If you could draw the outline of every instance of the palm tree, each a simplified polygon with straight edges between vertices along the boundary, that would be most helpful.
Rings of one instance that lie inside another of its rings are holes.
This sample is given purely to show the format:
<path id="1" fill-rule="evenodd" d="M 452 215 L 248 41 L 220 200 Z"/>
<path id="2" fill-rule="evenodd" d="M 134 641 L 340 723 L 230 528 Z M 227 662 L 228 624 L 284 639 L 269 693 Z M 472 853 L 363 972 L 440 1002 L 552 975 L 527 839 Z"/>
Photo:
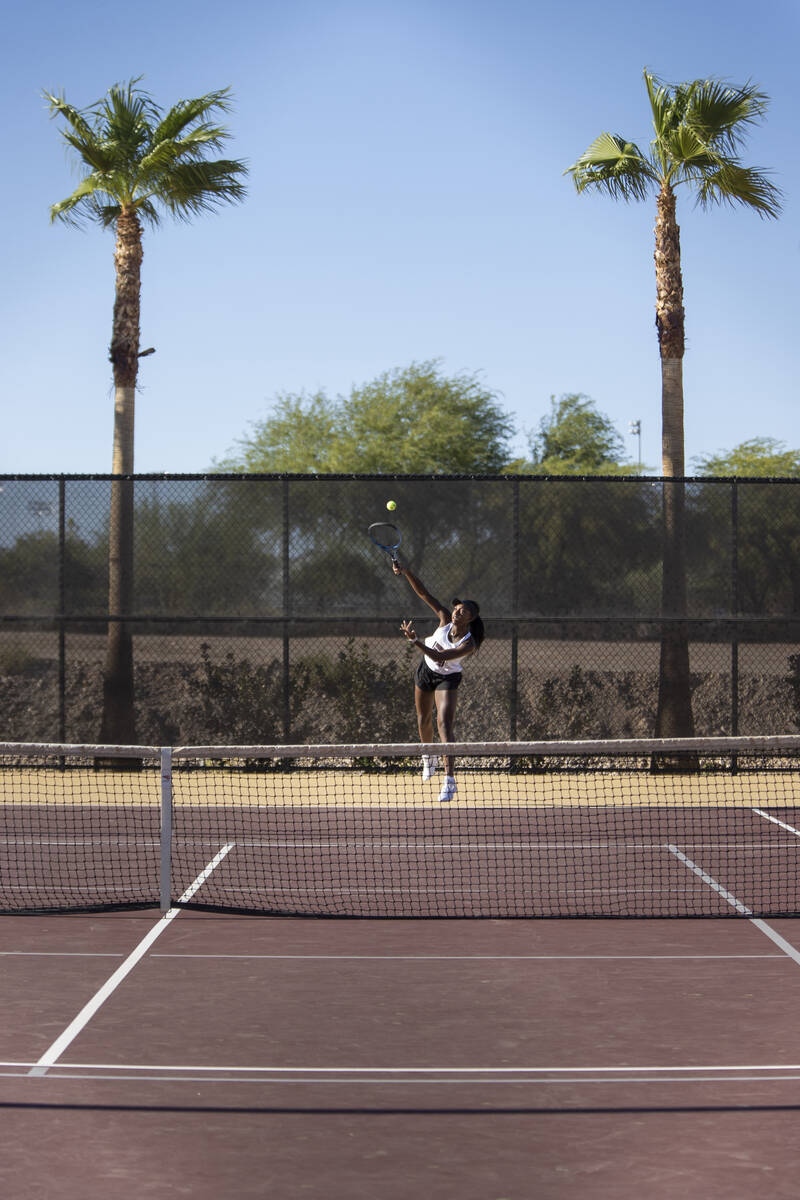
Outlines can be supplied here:
<path id="1" fill-rule="evenodd" d="M 744 205 L 764 217 L 776 217 L 780 210 L 780 192 L 760 169 L 744 166 L 737 155 L 750 126 L 764 118 L 769 98 L 749 82 L 739 88 L 713 78 L 668 86 L 645 70 L 644 77 L 651 109 L 655 135 L 647 152 L 620 136 L 603 132 L 568 170 L 579 192 L 593 189 L 625 201 L 645 199 L 656 193 L 655 259 L 656 279 L 656 322 L 661 356 L 663 513 L 662 615 L 667 619 L 662 627 L 656 736 L 691 736 L 693 732 L 688 643 L 684 619 L 687 614 L 684 499 L 684 400 L 683 393 L 684 317 L 679 228 L 676 218 L 676 188 L 688 184 L 703 209 L 716 204 Z"/>
<path id="2" fill-rule="evenodd" d="M 100 740 L 105 744 L 133 744 L 135 740 L 132 637 L 125 618 L 131 615 L 133 599 L 133 511 L 134 411 L 139 357 L 153 351 L 140 351 L 140 286 L 143 224 L 157 225 L 163 212 L 183 220 L 244 198 L 246 165 L 240 160 L 208 159 L 208 153 L 220 149 L 231 134 L 216 122 L 217 114 L 229 110 L 229 89 L 181 101 L 164 113 L 134 79 L 125 85 L 114 85 L 103 99 L 82 112 L 50 92 L 44 92 L 52 116 L 64 118 L 63 138 L 77 155 L 82 176 L 73 194 L 51 207 L 51 219 L 79 225 L 85 219 L 115 231 L 116 287 L 109 357 L 113 367 L 115 402 L 109 542 L 109 625 L 104 677 L 104 700 Z"/>

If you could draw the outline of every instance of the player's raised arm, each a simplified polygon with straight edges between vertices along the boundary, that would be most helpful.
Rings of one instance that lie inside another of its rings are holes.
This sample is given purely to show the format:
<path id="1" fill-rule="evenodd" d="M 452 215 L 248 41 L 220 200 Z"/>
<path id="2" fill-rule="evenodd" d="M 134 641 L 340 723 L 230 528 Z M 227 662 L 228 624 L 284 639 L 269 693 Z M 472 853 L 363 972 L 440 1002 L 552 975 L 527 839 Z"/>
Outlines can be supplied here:
<path id="1" fill-rule="evenodd" d="M 420 597 L 439 617 L 440 625 L 445 625 L 451 620 L 451 614 L 450 609 L 444 605 L 430 593 L 422 582 L 410 569 L 396 560 L 392 565 L 393 574 L 403 576 L 407 581 L 416 595 Z"/>

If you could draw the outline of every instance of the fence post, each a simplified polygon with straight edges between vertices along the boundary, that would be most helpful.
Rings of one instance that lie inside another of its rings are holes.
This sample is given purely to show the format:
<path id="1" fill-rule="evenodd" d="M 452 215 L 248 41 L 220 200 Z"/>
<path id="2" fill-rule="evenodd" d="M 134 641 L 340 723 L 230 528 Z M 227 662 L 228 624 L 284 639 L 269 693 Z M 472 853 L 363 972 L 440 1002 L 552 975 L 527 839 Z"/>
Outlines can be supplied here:
<path id="1" fill-rule="evenodd" d="M 731 642 L 731 733 L 733 737 L 739 734 L 739 706 L 738 701 L 739 679 L 739 647 L 738 643 L 739 627 L 739 574 L 738 570 L 739 540 L 738 513 L 738 481 L 734 480 L 731 485 L 731 609 L 733 617 L 733 630 Z"/>
<path id="2" fill-rule="evenodd" d="M 512 594 L 511 598 L 514 621 L 512 627 L 511 650 L 510 703 L 510 740 L 517 740 L 518 732 L 518 626 L 516 620 L 519 609 L 520 571 L 520 506 L 519 479 L 514 479 L 512 486 Z"/>
<path id="3" fill-rule="evenodd" d="M 282 483 L 282 605 L 283 613 L 282 636 L 282 679 L 283 735 L 285 744 L 290 741 L 291 729 L 290 645 L 289 622 L 291 602 L 290 583 L 290 510 L 289 481 L 285 478 Z"/>
<path id="4" fill-rule="evenodd" d="M 58 490 L 58 615 L 58 739 L 63 745 L 66 741 L 66 709 L 65 700 L 66 678 L 66 647 L 65 626 L 66 604 L 66 531 L 65 508 L 65 479 L 60 475 Z"/>

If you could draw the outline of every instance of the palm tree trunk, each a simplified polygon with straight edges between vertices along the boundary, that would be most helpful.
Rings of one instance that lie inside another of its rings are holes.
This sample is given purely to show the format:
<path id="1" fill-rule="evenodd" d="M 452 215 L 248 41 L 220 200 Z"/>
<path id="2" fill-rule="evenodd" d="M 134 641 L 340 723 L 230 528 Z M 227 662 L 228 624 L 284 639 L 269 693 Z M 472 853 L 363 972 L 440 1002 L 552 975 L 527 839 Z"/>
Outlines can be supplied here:
<path id="1" fill-rule="evenodd" d="M 103 711 L 100 738 L 103 744 L 134 744 L 136 740 L 132 634 L 126 619 L 133 608 L 133 536 L 134 526 L 133 483 L 132 479 L 118 478 L 112 481 L 109 529 L 109 618 L 103 689 Z M 140 330 L 140 278 L 142 255 L 141 226 L 134 210 L 124 210 L 118 219 L 115 251 L 116 287 L 110 358 L 113 365 L 115 394 L 115 410 L 112 473 L 116 476 L 131 476 L 134 468 L 134 416 Z"/>
<path id="2" fill-rule="evenodd" d="M 684 412 L 682 363 L 684 352 L 684 315 L 679 232 L 674 194 L 665 182 L 658 195 L 655 235 L 655 256 L 657 291 L 656 320 L 661 358 L 662 380 L 662 473 L 665 478 L 663 485 L 662 536 L 662 623 L 658 696 L 655 733 L 658 737 L 692 736 L 694 732 L 692 709 L 688 635 L 685 622 L 688 610 L 687 601 L 685 506 Z"/>

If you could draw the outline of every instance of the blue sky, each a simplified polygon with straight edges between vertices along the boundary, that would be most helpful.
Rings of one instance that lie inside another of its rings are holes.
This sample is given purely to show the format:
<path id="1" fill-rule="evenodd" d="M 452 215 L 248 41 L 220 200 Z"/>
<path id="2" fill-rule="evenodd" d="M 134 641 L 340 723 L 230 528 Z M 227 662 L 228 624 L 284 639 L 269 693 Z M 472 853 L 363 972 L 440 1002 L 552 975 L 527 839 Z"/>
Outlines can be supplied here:
<path id="1" fill-rule="evenodd" d="M 6 161 L 12 174 L 1 193 L 3 250 L 0 473 L 110 471 L 113 399 L 107 354 L 113 298 L 113 239 L 110 233 L 49 225 L 48 205 L 70 193 L 76 178 L 40 94 L 47 87 L 84 108 L 115 82 L 138 76 L 161 105 L 229 85 L 235 95 L 230 152 L 250 162 L 249 197 L 244 204 L 184 226 L 166 223 L 146 236 L 142 294 L 142 344 L 158 351 L 142 361 L 136 421 L 137 471 L 204 471 L 267 411 L 276 393 L 324 390 L 331 396 L 410 362 L 441 358 L 445 373 L 478 372 L 524 432 L 535 428 L 554 394 L 584 392 L 613 420 L 635 457 L 628 421 L 641 419 L 643 461 L 660 471 L 660 379 L 654 319 L 653 202 L 626 206 L 598 196 L 578 196 L 563 171 L 603 129 L 647 144 L 651 131 L 642 67 L 670 81 L 707 76 L 756 81 L 773 99 L 767 121 L 751 134 L 746 160 L 770 171 L 787 196 L 781 221 L 764 221 L 743 210 L 695 211 L 688 194 L 679 196 L 688 345 L 685 366 L 687 460 L 764 435 L 798 447 L 796 290 L 800 259 L 795 69 L 800 13 L 796 1 L 674 0 L 666 9 L 629 0 L 556 4 L 529 0 L 311 0 L 211 3 L 207 0 L 141 0 L 130 10 L 95 0 L 30 0 L 7 11 L 0 89 L 7 115 Z"/>

